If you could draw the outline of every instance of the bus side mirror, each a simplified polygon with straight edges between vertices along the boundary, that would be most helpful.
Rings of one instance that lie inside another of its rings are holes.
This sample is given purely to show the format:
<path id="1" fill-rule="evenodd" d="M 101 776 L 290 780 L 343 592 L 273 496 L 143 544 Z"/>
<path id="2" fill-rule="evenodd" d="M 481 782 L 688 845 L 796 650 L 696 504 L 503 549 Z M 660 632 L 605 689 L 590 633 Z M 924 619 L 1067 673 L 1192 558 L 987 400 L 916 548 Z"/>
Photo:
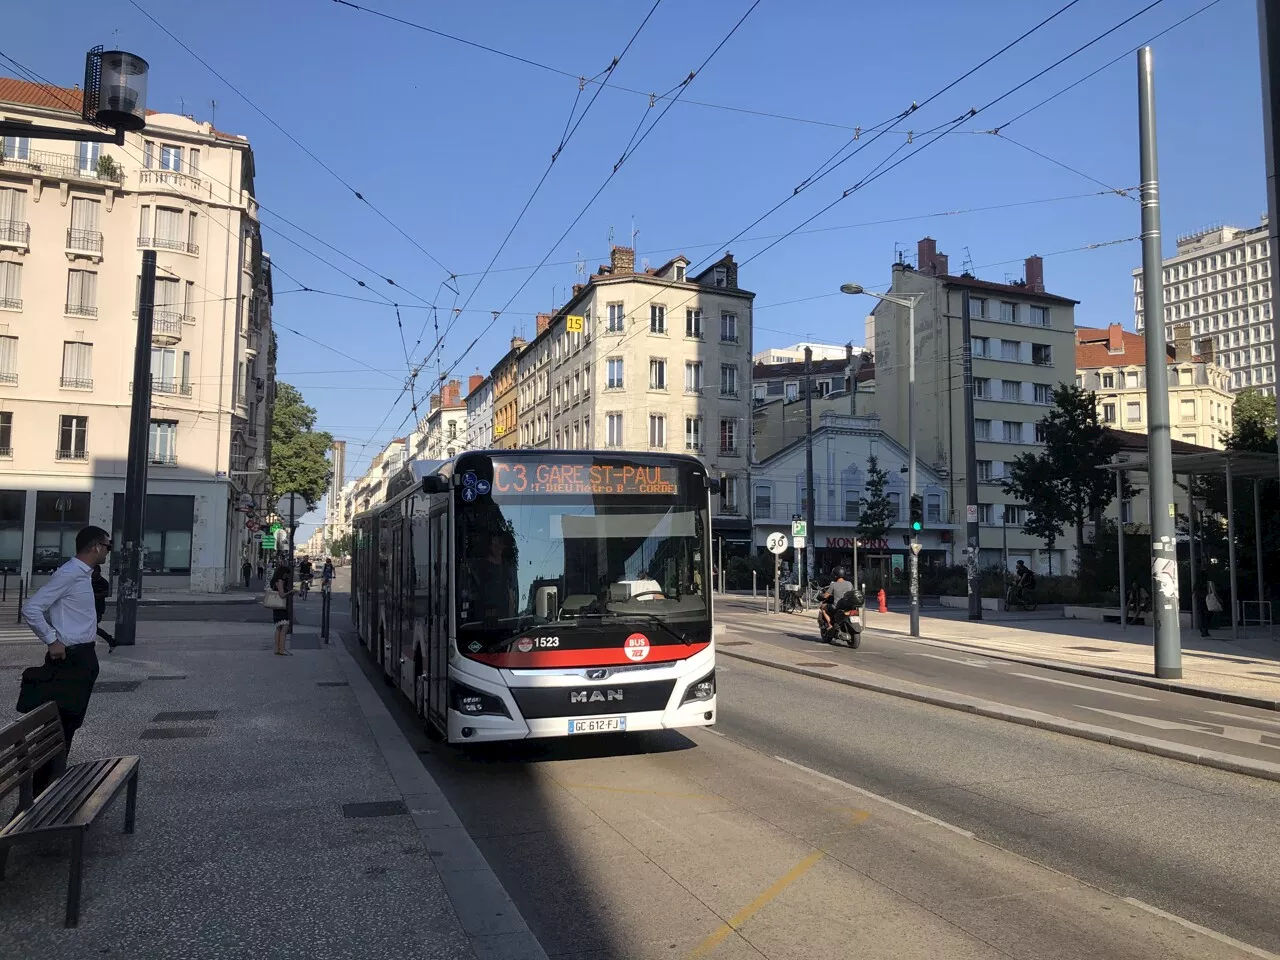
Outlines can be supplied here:
<path id="1" fill-rule="evenodd" d="M 711 495 L 718 495 L 721 491 L 721 485 L 719 479 L 715 478 L 707 478 L 707 483 L 709 491 Z"/>
<path id="2" fill-rule="evenodd" d="M 431 475 L 423 478 L 422 485 L 422 489 L 425 494 L 435 494 L 448 492 L 449 487 L 448 482 L 445 478 L 437 475 Z"/>

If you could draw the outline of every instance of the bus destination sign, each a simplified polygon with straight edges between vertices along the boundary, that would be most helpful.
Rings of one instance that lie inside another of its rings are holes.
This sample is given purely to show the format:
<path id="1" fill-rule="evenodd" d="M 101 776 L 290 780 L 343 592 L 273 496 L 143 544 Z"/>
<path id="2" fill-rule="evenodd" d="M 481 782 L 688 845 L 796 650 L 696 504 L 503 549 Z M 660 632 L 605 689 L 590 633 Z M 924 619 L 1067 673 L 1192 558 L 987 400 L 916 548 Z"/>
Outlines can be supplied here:
<path id="1" fill-rule="evenodd" d="M 529 493 L 551 495 L 673 495 L 678 493 L 678 470 L 672 467 L 632 464 L 594 464 L 550 461 L 534 464 L 494 462 L 493 490 L 497 493 Z"/>

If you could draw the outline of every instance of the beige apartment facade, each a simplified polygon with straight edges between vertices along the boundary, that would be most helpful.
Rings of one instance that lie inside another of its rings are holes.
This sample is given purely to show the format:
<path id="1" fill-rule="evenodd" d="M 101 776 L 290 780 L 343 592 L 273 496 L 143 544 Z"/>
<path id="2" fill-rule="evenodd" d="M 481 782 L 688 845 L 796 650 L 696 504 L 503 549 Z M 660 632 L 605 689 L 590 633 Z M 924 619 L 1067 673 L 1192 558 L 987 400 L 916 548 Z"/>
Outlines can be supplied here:
<path id="1" fill-rule="evenodd" d="M 1108 329 L 1077 328 L 1076 384 L 1095 393 L 1099 420 L 1110 428 L 1131 433 L 1147 434 L 1149 425 L 1146 390 L 1145 337 L 1123 330 L 1119 324 L 1111 324 Z M 1224 449 L 1224 436 L 1231 431 L 1234 396 L 1230 393 L 1231 372 L 1212 359 L 1194 356 L 1189 325 L 1183 323 L 1174 328 L 1175 340 L 1166 346 L 1170 426 L 1172 439 L 1205 448 Z"/>
<path id="2" fill-rule="evenodd" d="M 1037 427 L 1050 408 L 1052 388 L 1075 378 L 1074 300 L 1045 292 L 1041 257 L 1027 257 L 1025 280 L 1020 283 L 995 283 L 949 274 L 947 256 L 938 252 L 934 239 L 919 241 L 916 269 L 900 262 L 893 265 L 891 294 L 920 294 L 915 310 L 916 398 L 914 413 L 918 460 L 933 469 L 947 486 L 947 500 L 956 506 L 958 522 L 965 521 L 966 458 L 962 363 L 964 310 L 968 309 L 973 370 L 980 562 L 983 566 L 1001 566 L 1006 542 L 1010 564 L 1020 558 L 1040 571 L 1069 572 L 1072 558 L 1064 549 L 1046 550 L 1042 541 L 1022 531 L 1027 508 L 1002 492 L 1007 465 L 1021 454 L 1043 450 Z M 906 447 L 912 418 L 908 401 L 907 308 L 881 301 L 875 308 L 875 408 L 885 432 Z M 952 546 L 951 563 L 963 563 L 963 535 Z"/>
<path id="3" fill-rule="evenodd" d="M 0 146 L 0 566 L 39 581 L 71 554 L 76 529 L 91 522 L 121 534 L 142 251 L 155 250 L 157 266 L 151 357 L 152 402 L 144 555 L 144 588 L 220 592 L 236 580 L 242 559 L 255 554 L 245 511 L 264 496 L 274 375 L 271 358 L 271 263 L 261 247 L 254 189 L 254 160 L 248 141 L 186 117 L 156 114 L 121 146 L 11 136 Z M 0 84 L 0 113 L 6 120 L 79 129 L 79 90 L 56 90 L 2 77 Z"/>
<path id="4" fill-rule="evenodd" d="M 522 448 L 549 448 L 551 444 L 550 384 L 551 350 L 549 331 L 551 314 L 538 314 L 536 318 L 536 335 L 519 356 L 517 363 L 517 381 L 518 385 L 517 416 L 518 445 Z"/>

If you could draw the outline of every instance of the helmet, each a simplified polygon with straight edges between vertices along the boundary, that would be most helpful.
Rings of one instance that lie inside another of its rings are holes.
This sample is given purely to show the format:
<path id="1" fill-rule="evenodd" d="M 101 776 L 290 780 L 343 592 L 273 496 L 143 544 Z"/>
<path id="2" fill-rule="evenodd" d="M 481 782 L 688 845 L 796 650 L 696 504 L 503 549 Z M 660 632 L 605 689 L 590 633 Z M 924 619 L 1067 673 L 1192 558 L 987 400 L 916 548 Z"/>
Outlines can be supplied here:
<path id="1" fill-rule="evenodd" d="M 837 566 L 832 571 L 833 578 L 842 578 L 846 576 L 847 572 L 843 566 Z"/>

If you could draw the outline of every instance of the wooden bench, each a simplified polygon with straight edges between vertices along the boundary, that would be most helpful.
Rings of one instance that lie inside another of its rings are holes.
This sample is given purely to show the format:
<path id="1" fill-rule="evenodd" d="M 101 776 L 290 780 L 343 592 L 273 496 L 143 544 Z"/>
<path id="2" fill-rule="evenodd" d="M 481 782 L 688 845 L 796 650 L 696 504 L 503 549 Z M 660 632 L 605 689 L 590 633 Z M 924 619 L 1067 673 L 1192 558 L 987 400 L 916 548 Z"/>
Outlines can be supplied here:
<path id="1" fill-rule="evenodd" d="M 105 813 L 122 789 L 127 788 L 124 833 L 134 832 L 139 756 L 115 757 L 66 766 L 66 746 L 57 706 L 49 702 L 0 730 L 0 801 L 18 790 L 18 805 L 13 819 L 0 829 L 0 880 L 4 879 L 4 869 L 10 847 L 70 833 L 72 846 L 65 925 L 72 928 L 78 924 L 85 837 L 89 828 Z M 32 779 L 37 770 L 53 763 L 56 776 L 38 797 L 33 797 Z"/>

